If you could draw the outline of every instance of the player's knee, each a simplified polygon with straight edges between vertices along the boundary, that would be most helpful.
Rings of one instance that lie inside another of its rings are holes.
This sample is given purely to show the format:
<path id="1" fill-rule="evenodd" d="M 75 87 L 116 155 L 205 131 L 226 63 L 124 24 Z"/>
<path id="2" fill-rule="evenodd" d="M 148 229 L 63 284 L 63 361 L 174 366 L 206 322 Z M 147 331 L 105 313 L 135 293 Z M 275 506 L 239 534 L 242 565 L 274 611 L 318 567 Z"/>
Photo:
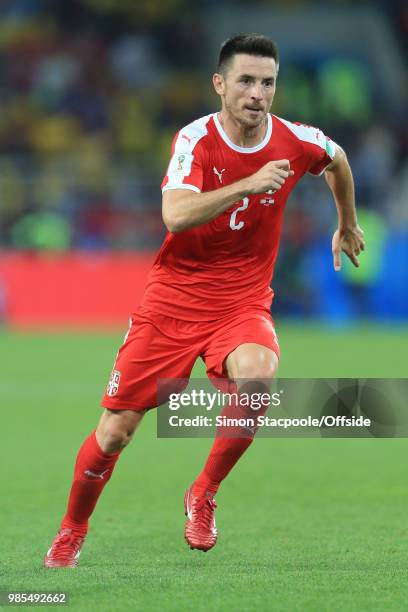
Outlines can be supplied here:
<path id="1" fill-rule="evenodd" d="M 108 429 L 103 431 L 100 437 L 100 445 L 103 452 L 108 453 L 114 453 L 120 451 L 127 446 L 133 436 L 127 431 L 121 430 L 116 428 L 114 429 Z"/>
<path id="2" fill-rule="evenodd" d="M 260 358 L 254 358 L 254 356 L 250 356 L 242 355 L 238 361 L 237 366 L 238 374 L 237 378 L 242 379 L 256 380 L 263 379 L 270 379 L 274 377 L 277 367 L 277 359 L 272 355 L 264 355 Z"/>
<path id="3" fill-rule="evenodd" d="M 117 413 L 113 414 L 107 411 L 102 418 L 97 429 L 97 438 L 103 452 L 108 453 L 112 453 L 119 452 L 128 445 L 132 438 L 136 428 L 143 416 L 144 415 L 140 413 L 130 416 L 126 414 Z"/>

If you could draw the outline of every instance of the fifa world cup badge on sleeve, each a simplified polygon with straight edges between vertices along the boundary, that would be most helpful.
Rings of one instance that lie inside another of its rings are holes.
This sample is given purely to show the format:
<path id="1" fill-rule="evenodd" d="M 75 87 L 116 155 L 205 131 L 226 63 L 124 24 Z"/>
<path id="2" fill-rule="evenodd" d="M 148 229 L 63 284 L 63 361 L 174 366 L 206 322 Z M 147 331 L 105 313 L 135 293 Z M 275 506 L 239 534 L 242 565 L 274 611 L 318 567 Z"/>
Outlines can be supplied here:
<path id="1" fill-rule="evenodd" d="M 120 378 L 121 374 L 120 371 L 114 369 L 111 374 L 110 379 L 107 386 L 107 395 L 111 397 L 115 396 L 117 393 L 119 388 Z"/>

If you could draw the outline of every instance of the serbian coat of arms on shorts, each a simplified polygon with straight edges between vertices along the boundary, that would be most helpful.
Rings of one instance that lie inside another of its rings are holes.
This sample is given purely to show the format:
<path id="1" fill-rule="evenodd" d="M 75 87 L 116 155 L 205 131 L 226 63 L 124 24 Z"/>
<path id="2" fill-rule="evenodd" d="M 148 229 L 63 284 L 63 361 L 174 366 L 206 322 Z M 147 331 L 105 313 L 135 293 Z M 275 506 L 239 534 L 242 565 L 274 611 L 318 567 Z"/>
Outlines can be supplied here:
<path id="1" fill-rule="evenodd" d="M 116 395 L 118 391 L 120 379 L 121 374 L 120 371 L 114 369 L 111 374 L 110 379 L 107 386 L 107 395 L 111 397 Z"/>

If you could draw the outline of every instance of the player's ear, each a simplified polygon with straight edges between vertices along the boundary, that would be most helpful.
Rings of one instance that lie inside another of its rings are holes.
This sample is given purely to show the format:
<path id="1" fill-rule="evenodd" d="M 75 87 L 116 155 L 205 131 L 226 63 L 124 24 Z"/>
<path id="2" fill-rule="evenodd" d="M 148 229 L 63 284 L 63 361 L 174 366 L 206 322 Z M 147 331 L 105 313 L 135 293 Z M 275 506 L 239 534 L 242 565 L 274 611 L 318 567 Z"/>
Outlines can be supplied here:
<path id="1" fill-rule="evenodd" d="M 219 73 L 215 73 L 213 76 L 213 82 L 214 88 L 217 94 L 219 95 L 223 95 L 224 93 L 225 83 L 223 75 Z"/>

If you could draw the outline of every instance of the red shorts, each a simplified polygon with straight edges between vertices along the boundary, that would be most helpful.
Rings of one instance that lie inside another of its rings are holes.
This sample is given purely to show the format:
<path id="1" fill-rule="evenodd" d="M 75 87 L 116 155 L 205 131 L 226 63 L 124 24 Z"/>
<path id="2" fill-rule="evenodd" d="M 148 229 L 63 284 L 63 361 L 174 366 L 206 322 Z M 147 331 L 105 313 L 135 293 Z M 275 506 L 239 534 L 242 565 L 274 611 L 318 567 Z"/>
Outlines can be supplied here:
<path id="1" fill-rule="evenodd" d="M 127 409 L 139 411 L 157 407 L 157 379 L 188 379 L 197 357 L 201 357 L 205 363 L 207 375 L 210 379 L 227 377 L 225 366 L 225 360 L 232 351 L 243 343 L 256 343 L 272 349 L 279 359 L 279 346 L 270 312 L 261 308 L 248 307 L 235 314 L 212 321 L 195 322 L 179 320 L 153 313 L 141 306 L 131 318 L 131 324 L 123 344 L 119 350 L 110 379 L 101 403 L 103 407 L 116 410 Z"/>

